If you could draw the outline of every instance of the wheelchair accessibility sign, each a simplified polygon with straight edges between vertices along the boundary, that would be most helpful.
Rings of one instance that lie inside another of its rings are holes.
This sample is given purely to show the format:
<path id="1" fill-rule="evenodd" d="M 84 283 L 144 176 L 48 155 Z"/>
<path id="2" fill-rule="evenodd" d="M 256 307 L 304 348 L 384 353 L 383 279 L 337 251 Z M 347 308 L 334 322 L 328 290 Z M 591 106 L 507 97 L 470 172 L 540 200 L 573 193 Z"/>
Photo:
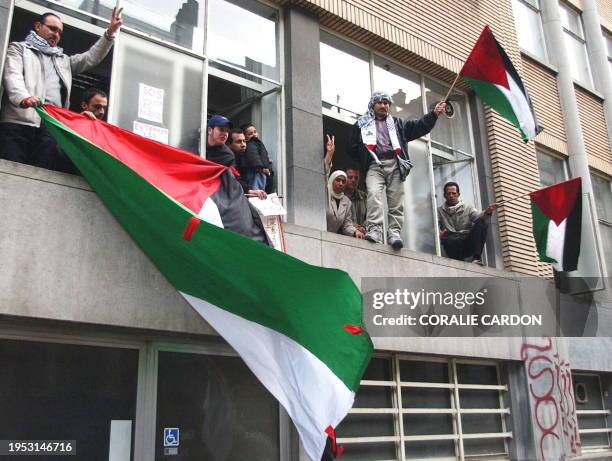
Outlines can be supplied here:
<path id="1" fill-rule="evenodd" d="M 164 447 L 178 447 L 180 441 L 179 428 L 164 428 Z"/>

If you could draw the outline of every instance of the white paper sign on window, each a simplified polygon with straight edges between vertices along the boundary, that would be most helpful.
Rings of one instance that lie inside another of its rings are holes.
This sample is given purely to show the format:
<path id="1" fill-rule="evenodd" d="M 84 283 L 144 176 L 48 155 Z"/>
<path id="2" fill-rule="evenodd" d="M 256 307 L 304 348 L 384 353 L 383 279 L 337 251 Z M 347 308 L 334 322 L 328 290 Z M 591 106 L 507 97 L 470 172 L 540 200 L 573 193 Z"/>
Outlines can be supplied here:
<path id="1" fill-rule="evenodd" d="M 133 132 L 146 138 L 160 142 L 165 144 L 169 144 L 169 133 L 168 129 L 136 121 L 133 121 Z"/>
<path id="2" fill-rule="evenodd" d="M 159 123 L 163 123 L 164 91 L 163 89 L 150 86 L 143 83 L 139 83 L 138 119 L 139 118 Z"/>

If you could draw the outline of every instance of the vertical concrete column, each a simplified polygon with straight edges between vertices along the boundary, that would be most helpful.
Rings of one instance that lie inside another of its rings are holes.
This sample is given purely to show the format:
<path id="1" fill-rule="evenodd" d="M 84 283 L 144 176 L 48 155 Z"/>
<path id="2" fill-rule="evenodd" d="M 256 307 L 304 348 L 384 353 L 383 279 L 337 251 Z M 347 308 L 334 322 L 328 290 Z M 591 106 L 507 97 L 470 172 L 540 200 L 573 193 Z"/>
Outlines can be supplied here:
<path id="1" fill-rule="evenodd" d="M 604 112 L 607 122 L 608 138 L 612 145 L 612 76 L 609 68 L 607 50 L 605 40 L 602 33 L 600 17 L 597 8 L 597 4 L 596 0 L 583 0 L 582 4 L 583 6 L 582 18 L 584 23 L 585 33 L 596 89 L 604 95 Z"/>
<path id="2" fill-rule="evenodd" d="M 564 45 L 564 33 L 560 17 L 560 8 L 557 0 L 545 0 L 541 2 L 542 19 L 548 53 L 554 66 L 558 67 L 557 83 L 560 102 L 564 120 L 569 156 L 569 164 L 572 176 L 582 176 L 582 191 L 589 194 L 590 200 L 590 209 L 594 222 L 597 223 L 597 212 L 593 199 L 593 192 L 586 148 L 582 131 L 578 107 L 568 54 Z M 602 248 L 599 226 L 583 220 L 582 233 L 586 236 L 590 230 L 594 233 L 598 248 Z M 597 254 L 599 261 L 603 259 L 601 254 Z M 607 276 L 603 267 L 603 277 Z M 591 276 L 595 275 L 590 273 L 583 275 Z M 583 201 L 583 207 L 587 205 Z"/>
<path id="3" fill-rule="evenodd" d="M 323 164 L 323 132 L 321 102 L 321 82 L 319 40 L 319 25 L 317 17 L 297 7 L 287 5 L 285 12 L 285 87 L 286 161 L 288 222 L 326 231 L 325 200 L 325 182 Z"/>
<path id="4" fill-rule="evenodd" d="M 6 48 L 8 44 L 8 39 L 10 31 L 10 24 L 12 17 L 13 0 L 0 0 L 0 72 L 0 76 L 3 75 L 5 55 L 6 55 Z M 0 80 L 0 88 L 2 84 Z"/>

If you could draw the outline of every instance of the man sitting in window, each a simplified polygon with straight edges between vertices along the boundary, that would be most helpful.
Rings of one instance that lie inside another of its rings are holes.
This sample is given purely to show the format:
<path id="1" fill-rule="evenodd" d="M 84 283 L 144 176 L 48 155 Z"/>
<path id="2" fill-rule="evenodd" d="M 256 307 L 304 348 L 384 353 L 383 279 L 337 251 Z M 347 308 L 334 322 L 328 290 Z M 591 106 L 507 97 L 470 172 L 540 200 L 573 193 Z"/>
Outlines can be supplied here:
<path id="1" fill-rule="evenodd" d="M 446 203 L 438 208 L 438 222 L 440 230 L 440 240 L 447 256 L 452 259 L 463 260 L 468 257 L 472 257 L 472 263 L 483 265 L 481 255 L 486 240 L 487 224 L 485 220 L 489 218 L 497 207 L 496 203 L 489 205 L 483 212 L 479 212 L 472 205 L 464 203 L 460 198 L 460 192 L 459 185 L 454 182 L 449 182 L 444 185 L 443 192 Z"/>
<path id="2" fill-rule="evenodd" d="M 56 170 L 75 173 L 76 169 L 66 156 L 59 150 L 55 142 L 44 127 L 34 108 L 43 102 L 65 108 L 69 108 L 72 79 L 72 75 L 81 73 L 95 66 L 104 59 L 114 43 L 114 36 L 122 24 L 121 10 L 114 9 L 108 28 L 102 37 L 85 53 L 69 56 L 64 54 L 62 48 L 57 46 L 63 33 L 63 23 L 55 13 L 44 13 L 34 24 L 34 28 L 23 42 L 12 42 L 8 46 L 4 72 L 4 93 L 0 113 L 0 158 Z"/>
<path id="3" fill-rule="evenodd" d="M 92 120 L 98 119 L 103 120 L 105 116 L 108 105 L 108 101 L 107 94 L 103 91 L 97 88 L 89 88 L 83 93 L 80 104 L 81 113 Z"/>

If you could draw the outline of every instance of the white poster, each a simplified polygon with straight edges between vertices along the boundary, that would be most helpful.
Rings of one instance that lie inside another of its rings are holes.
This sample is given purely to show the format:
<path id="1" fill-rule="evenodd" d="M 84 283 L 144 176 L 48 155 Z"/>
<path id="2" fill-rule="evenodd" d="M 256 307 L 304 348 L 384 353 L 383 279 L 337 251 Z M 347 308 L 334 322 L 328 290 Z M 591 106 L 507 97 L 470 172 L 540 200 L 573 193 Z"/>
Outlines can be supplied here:
<path id="1" fill-rule="evenodd" d="M 133 121 L 133 132 L 146 138 L 160 142 L 165 144 L 169 144 L 169 133 L 168 129 L 136 121 Z"/>
<path id="2" fill-rule="evenodd" d="M 143 83 L 139 83 L 138 118 L 147 120 L 159 123 L 163 123 L 164 91 L 163 89 L 150 86 Z"/>

